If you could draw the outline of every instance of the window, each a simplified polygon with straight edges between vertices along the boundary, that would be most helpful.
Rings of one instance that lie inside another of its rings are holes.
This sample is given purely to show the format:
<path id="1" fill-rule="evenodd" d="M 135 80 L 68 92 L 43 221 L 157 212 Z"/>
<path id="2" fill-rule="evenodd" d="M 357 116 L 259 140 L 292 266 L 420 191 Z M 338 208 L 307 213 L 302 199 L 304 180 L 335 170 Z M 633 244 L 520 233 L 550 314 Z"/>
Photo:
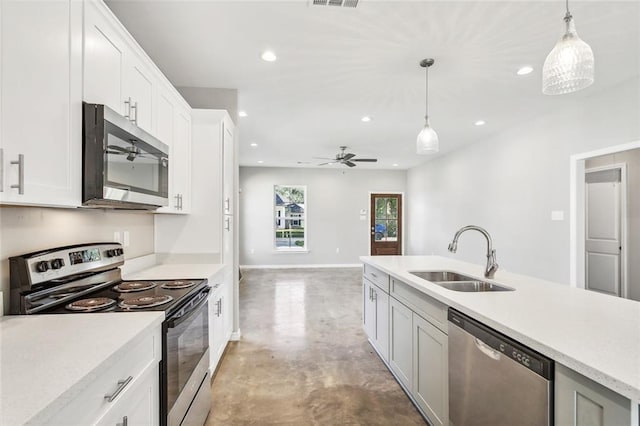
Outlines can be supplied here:
<path id="1" fill-rule="evenodd" d="M 274 231 L 275 243 L 275 249 L 278 251 L 307 251 L 306 224 L 306 187 L 297 185 L 276 185 L 274 188 L 274 219 L 275 227 Z"/>

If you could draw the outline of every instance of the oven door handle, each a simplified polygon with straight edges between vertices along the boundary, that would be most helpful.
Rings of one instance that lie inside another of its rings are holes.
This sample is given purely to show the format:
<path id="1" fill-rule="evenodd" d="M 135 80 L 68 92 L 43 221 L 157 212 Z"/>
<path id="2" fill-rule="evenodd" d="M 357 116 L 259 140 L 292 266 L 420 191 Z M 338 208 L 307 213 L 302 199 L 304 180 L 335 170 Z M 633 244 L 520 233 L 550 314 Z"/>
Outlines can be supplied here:
<path id="1" fill-rule="evenodd" d="M 168 321 L 168 328 L 174 328 L 188 319 L 198 311 L 199 311 L 202 306 L 207 303 L 208 299 L 208 295 L 211 289 L 210 287 L 206 287 L 198 295 L 202 300 L 193 307 L 187 311 L 178 316 L 174 317 Z"/>

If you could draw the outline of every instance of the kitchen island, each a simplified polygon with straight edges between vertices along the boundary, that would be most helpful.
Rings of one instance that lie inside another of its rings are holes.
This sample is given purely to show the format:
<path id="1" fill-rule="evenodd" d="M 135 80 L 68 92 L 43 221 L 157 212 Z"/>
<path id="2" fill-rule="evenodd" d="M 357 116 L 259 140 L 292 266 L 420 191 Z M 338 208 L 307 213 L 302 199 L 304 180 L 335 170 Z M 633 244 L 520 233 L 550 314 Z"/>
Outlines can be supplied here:
<path id="1" fill-rule="evenodd" d="M 446 306 L 451 307 L 514 339 L 570 369 L 630 400 L 634 425 L 638 422 L 638 403 L 640 399 L 640 303 L 633 301 L 600 294 L 556 283 L 498 270 L 493 280 L 483 279 L 484 267 L 443 257 L 433 256 L 367 256 L 360 258 L 365 264 L 369 265 L 425 295 Z M 515 291 L 469 293 L 449 290 L 412 274 L 411 271 L 436 271 L 453 271 L 510 287 Z"/>

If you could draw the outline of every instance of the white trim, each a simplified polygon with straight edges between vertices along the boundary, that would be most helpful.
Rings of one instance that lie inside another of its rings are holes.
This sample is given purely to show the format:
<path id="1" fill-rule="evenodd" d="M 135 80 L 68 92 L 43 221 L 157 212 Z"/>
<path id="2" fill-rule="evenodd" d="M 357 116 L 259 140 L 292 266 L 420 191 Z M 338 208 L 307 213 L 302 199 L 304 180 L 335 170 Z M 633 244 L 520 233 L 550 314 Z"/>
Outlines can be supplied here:
<path id="1" fill-rule="evenodd" d="M 240 269 L 291 269 L 322 268 L 362 268 L 362 264 L 358 263 L 359 264 L 303 264 L 295 265 L 297 264 L 269 265 L 240 265 Z"/>
<path id="2" fill-rule="evenodd" d="M 579 200 L 584 200 L 584 168 L 585 160 L 589 158 L 640 148 L 640 140 L 592 151 L 570 156 L 570 255 L 570 265 L 569 278 L 570 286 L 577 287 L 580 280 L 584 288 L 584 268 L 582 268 L 581 279 L 579 279 L 579 263 L 580 253 L 584 253 L 584 241 L 581 242 L 578 236 L 578 228 L 584 229 L 584 209 L 577 209 Z"/>
<path id="3" fill-rule="evenodd" d="M 620 243 L 622 247 L 622 252 L 620 258 L 621 287 L 620 289 L 621 297 L 628 298 L 628 240 L 627 236 L 628 228 L 628 213 L 627 196 L 628 192 L 627 181 L 627 163 L 614 163 L 607 165 L 585 169 L 584 174 L 608 170 L 620 170 L 621 187 L 620 194 Z M 578 233 L 577 236 L 582 241 L 584 247 L 585 233 L 585 229 L 584 222 L 586 216 L 583 220 L 583 226 L 577 229 Z M 581 268 L 584 272 L 586 265 L 584 255 L 577 258 L 577 268 Z M 586 279 L 577 282 L 577 287 L 586 288 Z M 582 191 L 586 191 L 585 186 Z"/>
<path id="4" fill-rule="evenodd" d="M 236 331 L 232 332 L 232 333 L 229 340 L 232 341 L 239 341 L 241 338 L 241 330 L 239 329 Z"/>
<path id="5" fill-rule="evenodd" d="M 402 242 L 401 246 L 402 250 L 402 255 L 405 255 L 405 246 L 406 242 L 405 231 L 405 193 L 396 191 L 369 191 L 368 196 L 368 212 L 367 243 L 367 252 L 368 256 L 371 256 L 371 233 L 371 194 L 386 194 L 401 195 L 402 217 L 402 226 L 401 230 Z"/>

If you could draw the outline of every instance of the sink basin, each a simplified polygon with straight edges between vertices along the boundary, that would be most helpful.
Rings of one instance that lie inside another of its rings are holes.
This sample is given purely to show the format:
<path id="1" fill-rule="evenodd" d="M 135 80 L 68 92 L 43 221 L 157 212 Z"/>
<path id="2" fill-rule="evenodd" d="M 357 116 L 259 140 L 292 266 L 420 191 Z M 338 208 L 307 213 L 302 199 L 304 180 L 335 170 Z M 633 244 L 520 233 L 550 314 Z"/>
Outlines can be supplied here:
<path id="1" fill-rule="evenodd" d="M 435 284 L 447 289 L 455 291 L 464 292 L 484 292 L 507 291 L 514 291 L 514 289 L 503 286 L 496 284 L 477 280 L 475 281 L 464 281 L 442 282 L 435 282 Z"/>
<path id="2" fill-rule="evenodd" d="M 448 271 L 414 271 L 410 273 L 418 277 L 432 282 L 467 281 L 477 281 L 477 279 L 454 272 Z"/>
<path id="3" fill-rule="evenodd" d="M 487 282 L 468 276 L 454 272 L 448 271 L 411 271 L 410 273 L 420 278 L 424 279 L 449 290 L 461 292 L 484 292 L 507 291 L 514 291 L 514 289 L 494 283 Z"/>

